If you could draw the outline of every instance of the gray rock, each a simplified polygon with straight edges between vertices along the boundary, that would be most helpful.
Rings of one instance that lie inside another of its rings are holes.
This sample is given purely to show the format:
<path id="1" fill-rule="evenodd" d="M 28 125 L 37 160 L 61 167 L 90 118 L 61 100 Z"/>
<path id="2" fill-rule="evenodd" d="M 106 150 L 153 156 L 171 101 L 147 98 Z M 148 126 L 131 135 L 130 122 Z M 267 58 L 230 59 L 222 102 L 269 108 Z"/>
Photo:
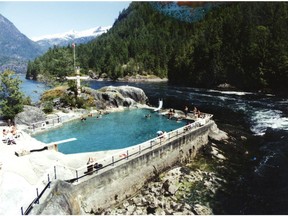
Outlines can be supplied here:
<path id="1" fill-rule="evenodd" d="M 169 189 L 170 185 L 169 180 L 167 180 L 163 183 L 162 188 L 163 189 L 165 190 L 163 191 L 169 192 Z"/>
<path id="2" fill-rule="evenodd" d="M 168 192 L 173 195 L 176 193 L 179 187 L 175 185 L 170 185 Z"/>
<path id="3" fill-rule="evenodd" d="M 92 95 L 94 99 L 95 106 L 100 109 L 103 109 L 110 106 L 115 107 L 123 106 L 124 107 L 129 107 L 134 105 L 138 103 L 143 104 L 145 104 L 148 98 L 147 97 L 142 89 L 130 86 L 120 86 L 116 87 L 112 86 L 107 86 L 97 90 L 85 87 L 82 88 L 82 92 L 85 93 Z"/>
<path id="4" fill-rule="evenodd" d="M 194 211 L 199 215 L 212 215 L 213 213 L 211 209 L 205 206 L 198 204 L 197 203 L 194 207 Z"/>
<path id="5" fill-rule="evenodd" d="M 154 195 L 157 196 L 159 196 L 161 193 L 161 189 L 159 184 L 152 184 L 150 188 L 149 186 L 149 192 Z"/>
<path id="6" fill-rule="evenodd" d="M 129 205 L 127 208 L 127 214 L 129 215 L 133 214 L 136 209 L 136 206 L 134 205 Z"/>
<path id="7" fill-rule="evenodd" d="M 165 211 L 161 208 L 157 207 L 155 211 L 155 215 L 165 215 Z"/>
<path id="8" fill-rule="evenodd" d="M 246 141 L 247 139 L 247 137 L 243 136 L 239 137 L 242 139 L 240 140 Z"/>
<path id="9" fill-rule="evenodd" d="M 143 208 L 137 208 L 134 212 L 135 215 L 145 215 L 146 214 L 146 210 Z"/>
<path id="10" fill-rule="evenodd" d="M 141 200 L 141 204 L 143 205 L 147 205 L 148 203 L 147 199 L 144 197 L 142 197 Z"/>
<path id="11" fill-rule="evenodd" d="M 29 125 L 36 122 L 45 121 L 46 117 L 45 113 L 40 109 L 36 107 L 25 105 L 23 111 L 23 112 L 17 114 L 14 120 L 15 122 L 15 124 L 20 124 Z"/>
<path id="12" fill-rule="evenodd" d="M 122 205 L 123 205 L 124 208 L 128 208 L 129 204 L 130 205 L 128 201 L 126 200 L 125 200 Z"/>
<path id="13" fill-rule="evenodd" d="M 147 195 L 146 200 L 147 200 L 147 204 L 154 204 L 154 202 L 155 198 L 151 195 L 149 195 L 151 194 Z"/>
<path id="14" fill-rule="evenodd" d="M 139 197 L 134 197 L 133 196 L 132 201 L 136 206 L 141 206 L 142 204 L 142 199 Z"/>
<path id="15" fill-rule="evenodd" d="M 178 204 L 174 201 L 171 201 L 170 204 L 170 208 L 174 211 L 178 208 Z"/>

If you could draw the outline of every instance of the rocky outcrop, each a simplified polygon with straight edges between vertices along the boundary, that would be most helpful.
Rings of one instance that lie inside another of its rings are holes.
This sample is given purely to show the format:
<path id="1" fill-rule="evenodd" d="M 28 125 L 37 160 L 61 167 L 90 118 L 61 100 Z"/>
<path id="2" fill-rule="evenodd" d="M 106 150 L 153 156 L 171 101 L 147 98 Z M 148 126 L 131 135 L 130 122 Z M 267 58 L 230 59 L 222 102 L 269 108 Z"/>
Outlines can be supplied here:
<path id="1" fill-rule="evenodd" d="M 145 104 L 148 98 L 147 97 L 142 89 L 130 86 L 120 86 L 116 87 L 112 86 L 107 86 L 109 87 L 104 87 L 98 90 L 90 89 L 92 88 L 82 87 L 83 96 L 84 98 L 86 93 L 87 94 L 93 97 L 96 108 L 100 109 L 104 109 L 108 107 L 121 107 L 119 106 L 128 107 L 138 104 L 136 103 Z"/>
<path id="2" fill-rule="evenodd" d="M 17 114 L 14 120 L 15 124 L 28 125 L 29 125 L 36 122 L 44 121 L 46 118 L 46 116 L 44 112 L 40 109 L 36 107 L 32 106 L 25 105 L 23 110 L 22 112 Z"/>
<path id="3" fill-rule="evenodd" d="M 213 123 L 212 127 L 210 127 L 209 132 L 209 137 L 213 139 L 218 141 L 223 140 L 229 139 L 228 138 L 228 137 L 227 133 L 219 129 L 216 123 L 214 121 L 214 125 Z"/>
<path id="4" fill-rule="evenodd" d="M 218 177 L 212 172 L 203 171 L 198 169 L 194 170 L 186 166 L 181 167 L 177 167 L 161 175 L 160 181 L 154 181 L 149 183 L 135 196 L 123 202 L 115 208 L 110 208 L 101 213 L 103 214 L 116 215 L 120 214 L 137 215 L 146 215 L 150 214 L 159 215 L 200 215 L 212 215 L 213 213 L 210 207 L 204 203 L 194 199 L 189 201 L 188 197 L 191 196 L 192 189 L 196 194 L 205 191 L 210 194 L 215 194 L 220 185 L 220 182 L 225 181 Z M 198 190 L 195 188 L 199 185 L 204 189 Z"/>

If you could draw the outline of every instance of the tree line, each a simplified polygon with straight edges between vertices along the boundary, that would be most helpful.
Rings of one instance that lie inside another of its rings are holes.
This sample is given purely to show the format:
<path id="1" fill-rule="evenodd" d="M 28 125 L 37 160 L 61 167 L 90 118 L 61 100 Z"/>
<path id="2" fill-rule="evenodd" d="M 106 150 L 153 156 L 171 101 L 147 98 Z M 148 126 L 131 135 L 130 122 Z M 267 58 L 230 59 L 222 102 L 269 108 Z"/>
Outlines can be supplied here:
<path id="1" fill-rule="evenodd" d="M 170 83 L 199 87 L 212 88 L 222 83 L 228 83 L 240 89 L 249 90 L 264 90 L 278 92 L 287 92 L 288 70 L 288 43 L 286 38 L 288 34 L 288 11 L 287 2 L 241 2 L 225 4 L 210 11 L 201 21 L 188 23 L 164 15 L 158 11 L 148 2 L 132 2 L 128 8 L 122 11 L 111 29 L 88 44 L 77 45 L 76 50 L 77 65 L 81 67 L 81 72 L 87 74 L 92 71 L 100 76 L 104 74 L 114 80 L 123 77 L 138 74 L 144 75 L 153 74 L 160 77 L 168 77 Z M 73 74 L 73 53 L 72 46 L 66 47 L 56 47 L 49 49 L 47 53 L 28 64 L 27 76 L 34 79 L 45 78 L 60 80 L 69 74 Z"/>

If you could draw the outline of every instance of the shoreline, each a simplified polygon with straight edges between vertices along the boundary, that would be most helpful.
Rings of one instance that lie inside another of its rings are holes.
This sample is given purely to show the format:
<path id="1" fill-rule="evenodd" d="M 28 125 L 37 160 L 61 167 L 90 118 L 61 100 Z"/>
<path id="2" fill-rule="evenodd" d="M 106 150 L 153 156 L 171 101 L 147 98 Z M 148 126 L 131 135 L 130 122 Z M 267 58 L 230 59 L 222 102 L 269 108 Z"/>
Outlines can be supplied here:
<path id="1" fill-rule="evenodd" d="M 29 152 L 34 149 L 39 149 L 43 148 L 47 145 L 39 141 L 34 138 L 28 133 L 24 131 L 25 127 L 17 125 L 17 130 L 20 135 L 19 137 L 15 139 L 17 145 L 8 145 L 2 142 L 3 137 L 1 134 L 0 153 L 0 215 L 11 215 L 20 214 L 22 205 L 25 209 L 30 204 L 35 197 L 36 193 L 34 189 L 39 188 L 41 191 L 44 186 L 43 184 L 46 178 L 45 173 L 49 172 L 54 165 L 75 169 L 86 166 L 89 157 L 100 160 L 112 154 L 117 154 L 121 149 L 92 152 L 79 153 L 75 154 L 66 154 L 53 150 L 46 150 L 39 152 L 32 152 L 19 157 L 14 153 L 19 152 Z M 111 108 L 104 111 L 108 112 L 119 112 L 125 110 L 122 106 L 121 108 Z M 75 114 L 69 121 L 80 119 L 82 114 Z M 0 130 L 8 129 L 8 126 L 0 126 Z M 147 105 L 143 106 L 138 104 L 138 108 L 148 107 Z M 58 178 L 61 177 L 61 173 L 57 173 Z M 151 106 L 150 109 L 154 109 Z M 47 130 L 43 130 L 44 133 Z"/>

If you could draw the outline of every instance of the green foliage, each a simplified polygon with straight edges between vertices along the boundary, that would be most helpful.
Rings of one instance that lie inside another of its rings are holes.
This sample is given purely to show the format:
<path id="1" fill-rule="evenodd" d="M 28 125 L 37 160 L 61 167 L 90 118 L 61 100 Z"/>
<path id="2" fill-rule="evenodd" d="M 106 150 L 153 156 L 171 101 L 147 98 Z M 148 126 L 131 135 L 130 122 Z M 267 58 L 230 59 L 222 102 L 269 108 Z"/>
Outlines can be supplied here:
<path id="1" fill-rule="evenodd" d="M 73 56 L 72 49 L 70 47 L 66 49 L 57 47 L 56 46 L 52 49 L 50 48 L 45 55 L 41 56 L 37 58 L 32 62 L 28 62 L 28 67 L 26 75 L 26 78 L 31 78 L 35 80 L 47 81 L 51 83 L 52 82 L 58 80 L 63 81 L 65 78 L 65 76 L 69 75 L 74 72 Z"/>
<path id="2" fill-rule="evenodd" d="M 287 92 L 288 74 L 288 43 L 287 39 L 288 31 L 288 2 L 248 2 L 226 3 L 208 13 L 202 21 L 194 23 L 188 23 L 163 15 L 154 9 L 149 2 L 132 2 L 129 7 L 121 13 L 110 31 L 102 35 L 89 44 L 77 46 L 76 59 L 84 72 L 91 70 L 101 75 L 105 73 L 115 81 L 120 77 L 131 76 L 138 74 L 143 75 L 152 74 L 161 77 L 168 77 L 171 83 L 182 84 L 197 87 L 214 87 L 222 83 L 229 83 L 241 89 L 251 90 L 268 89 L 280 92 Z M 73 71 L 72 47 L 51 49 L 43 56 L 38 58 L 33 62 L 29 63 L 27 77 L 56 77 L 62 78 Z"/>
<path id="3" fill-rule="evenodd" d="M 61 103 L 65 106 L 76 108 L 82 108 L 87 109 L 85 108 L 91 107 L 91 104 L 89 104 L 89 100 L 86 101 L 85 99 L 81 97 L 77 97 L 73 94 L 69 94 L 69 95 L 62 96 L 60 99 Z"/>
<path id="4" fill-rule="evenodd" d="M 30 97 L 28 96 L 26 97 L 24 97 L 23 100 L 23 105 L 31 105 L 32 103 L 32 101 Z"/>
<path id="5" fill-rule="evenodd" d="M 53 102 L 52 101 L 48 101 L 44 103 L 43 113 L 44 111 L 47 115 L 48 114 L 53 112 Z"/>
<path id="6" fill-rule="evenodd" d="M 17 77 L 15 77 L 15 73 L 13 71 L 7 70 L 0 74 L 0 110 L 1 116 L 2 116 L 6 119 L 14 119 L 14 118 L 18 113 L 23 111 L 23 106 L 24 102 L 28 103 L 27 97 L 25 100 L 22 92 L 21 94 L 20 88 L 21 80 Z"/>
<path id="7" fill-rule="evenodd" d="M 46 91 L 42 94 L 41 99 L 42 102 L 49 101 L 51 101 L 57 98 L 59 98 L 63 96 L 64 98 L 65 94 L 65 93 L 68 87 L 66 86 L 58 86 L 60 87 L 56 87 L 52 89 Z"/>

